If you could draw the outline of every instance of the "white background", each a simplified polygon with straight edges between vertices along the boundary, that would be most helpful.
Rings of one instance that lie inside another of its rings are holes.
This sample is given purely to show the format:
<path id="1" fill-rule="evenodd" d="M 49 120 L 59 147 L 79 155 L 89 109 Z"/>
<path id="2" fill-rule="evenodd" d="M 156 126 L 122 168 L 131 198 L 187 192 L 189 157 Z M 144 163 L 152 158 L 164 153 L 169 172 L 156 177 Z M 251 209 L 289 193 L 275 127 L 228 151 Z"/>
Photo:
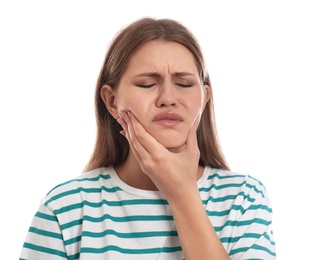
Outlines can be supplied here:
<path id="1" fill-rule="evenodd" d="M 162 1 L 39 1 L 29 0 L 25 1 L 1 1 L 0 6 L 0 118 L 1 122 L 0 147 L 1 184 L 0 188 L 1 212 L 1 256 L 6 255 L 6 259 L 17 259 L 31 221 L 42 197 L 54 186 L 79 175 L 87 162 L 94 144 L 95 130 L 93 98 L 96 80 L 109 42 L 117 31 L 129 23 L 144 16 L 176 19 L 188 26 L 198 38 L 203 48 L 213 86 L 218 129 L 223 148 L 232 170 L 253 175 L 264 183 L 270 196 L 274 212 L 273 228 L 277 245 L 278 259 L 309 259 L 313 258 L 314 231 L 314 217 L 311 210 L 314 206 L 313 184 L 314 166 L 314 138 L 315 40 L 315 10 L 310 1 L 192 1 L 174 0 Z"/>

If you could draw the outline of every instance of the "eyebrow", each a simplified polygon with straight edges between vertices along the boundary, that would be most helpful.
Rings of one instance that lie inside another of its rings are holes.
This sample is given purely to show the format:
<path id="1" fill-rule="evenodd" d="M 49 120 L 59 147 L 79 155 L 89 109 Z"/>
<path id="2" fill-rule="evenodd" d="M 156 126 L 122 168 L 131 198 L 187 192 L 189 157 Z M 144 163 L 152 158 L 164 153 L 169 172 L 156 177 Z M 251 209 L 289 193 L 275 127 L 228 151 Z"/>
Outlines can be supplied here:
<path id="1" fill-rule="evenodd" d="M 158 78 L 162 77 L 161 74 L 154 72 L 146 72 L 144 73 L 143 73 L 135 75 L 135 77 L 140 77 L 144 76 L 147 77 Z M 176 72 L 172 74 L 173 78 L 174 76 L 176 77 L 191 76 L 195 76 L 194 74 L 187 72 Z"/>

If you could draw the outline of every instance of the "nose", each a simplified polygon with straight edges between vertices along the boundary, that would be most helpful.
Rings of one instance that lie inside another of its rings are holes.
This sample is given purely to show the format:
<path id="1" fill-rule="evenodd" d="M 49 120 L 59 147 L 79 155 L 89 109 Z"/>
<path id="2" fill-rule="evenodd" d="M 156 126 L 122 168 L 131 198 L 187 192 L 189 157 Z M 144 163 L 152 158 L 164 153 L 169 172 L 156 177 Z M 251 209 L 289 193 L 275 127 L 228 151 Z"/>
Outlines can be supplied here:
<path id="1" fill-rule="evenodd" d="M 168 107 L 172 106 L 176 107 L 177 105 L 177 99 L 175 94 L 175 90 L 173 88 L 171 84 L 163 84 L 159 89 L 158 93 L 157 102 L 157 107 Z"/>

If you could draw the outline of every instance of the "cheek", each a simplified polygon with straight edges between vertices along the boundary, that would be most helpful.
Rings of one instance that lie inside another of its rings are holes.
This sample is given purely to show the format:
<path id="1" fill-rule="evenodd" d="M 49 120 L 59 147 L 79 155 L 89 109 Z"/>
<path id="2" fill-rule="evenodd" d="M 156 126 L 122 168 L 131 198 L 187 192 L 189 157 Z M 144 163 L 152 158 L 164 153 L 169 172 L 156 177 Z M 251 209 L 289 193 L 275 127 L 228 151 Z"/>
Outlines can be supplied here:
<path id="1" fill-rule="evenodd" d="M 189 111 L 191 111 L 191 115 L 195 118 L 200 117 L 203 111 L 204 106 L 203 101 L 203 99 L 201 95 L 198 95 L 190 99 L 192 101 L 189 104 Z"/>
<path id="2" fill-rule="evenodd" d="M 130 110 L 137 118 L 142 124 L 145 123 L 145 120 L 148 119 L 148 114 L 149 108 L 150 106 L 148 102 L 142 99 L 136 99 L 136 100 L 128 105 L 128 110 Z"/>
<path id="3" fill-rule="evenodd" d="M 139 95 L 130 95 L 126 96 L 123 96 L 118 99 L 116 104 L 119 111 L 131 111 L 135 116 L 139 118 L 144 113 L 142 112 L 147 111 L 148 103 L 147 105 L 148 101 L 147 100 L 140 97 L 139 96 Z"/>

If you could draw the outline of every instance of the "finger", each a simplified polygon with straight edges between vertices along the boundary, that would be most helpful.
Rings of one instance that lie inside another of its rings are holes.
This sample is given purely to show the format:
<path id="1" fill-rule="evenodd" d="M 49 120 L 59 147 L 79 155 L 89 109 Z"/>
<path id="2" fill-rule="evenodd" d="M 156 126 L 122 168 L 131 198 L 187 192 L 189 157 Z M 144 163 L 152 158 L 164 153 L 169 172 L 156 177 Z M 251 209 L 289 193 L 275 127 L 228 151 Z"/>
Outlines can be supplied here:
<path id="1" fill-rule="evenodd" d="M 165 149 L 165 147 L 156 140 L 153 136 L 148 133 L 133 113 L 130 114 L 130 119 L 132 123 L 132 125 L 134 132 L 137 137 L 137 139 L 148 153 L 152 155 L 157 151 L 161 152 L 161 149 Z"/>
<path id="2" fill-rule="evenodd" d="M 119 131 L 120 134 L 124 136 L 127 140 L 129 142 L 127 135 L 127 130 L 126 132 L 127 126 L 125 122 L 122 118 L 121 113 L 119 113 L 119 117 L 116 121 L 121 125 L 122 128 L 123 129 Z"/>
<path id="3" fill-rule="evenodd" d="M 161 163 L 163 164 L 165 159 L 169 157 L 168 154 L 168 150 L 161 144 L 151 135 L 149 134 L 133 113 L 129 113 L 129 119 L 126 119 L 127 124 L 131 126 L 129 130 L 132 136 L 131 139 L 134 146 L 139 156 L 140 160 L 138 158 L 138 161 L 143 171 L 148 174 L 151 174 L 153 169 L 157 164 Z M 130 123 L 128 122 L 130 118 Z"/>
<path id="4" fill-rule="evenodd" d="M 187 150 L 192 153 L 196 153 L 197 156 L 199 153 L 199 149 L 197 139 L 197 133 L 196 133 L 198 125 L 198 119 L 196 118 L 193 124 L 190 129 L 187 137 L 186 146 L 186 150 Z"/>
<path id="5" fill-rule="evenodd" d="M 197 140 L 196 129 L 193 127 L 191 127 L 188 134 L 187 138 L 186 145 L 188 149 L 192 148 L 196 148 L 197 146 Z"/>
<path id="6" fill-rule="evenodd" d="M 138 152 L 136 148 L 131 140 L 131 134 L 128 128 L 129 128 L 127 123 L 126 120 L 128 120 L 125 112 L 119 112 L 119 117 L 117 120 L 118 123 L 122 126 L 123 130 L 119 132 L 128 140 L 129 146 L 130 148 L 137 160 L 140 161 L 141 159 L 141 157 Z"/>
<path id="7" fill-rule="evenodd" d="M 131 148 L 134 152 L 136 157 L 138 157 L 138 159 L 143 159 L 144 156 L 148 153 L 141 143 L 138 139 L 138 137 L 133 125 L 133 123 L 131 119 L 131 112 L 130 112 L 127 114 L 126 112 L 122 112 L 121 115 L 123 122 L 124 120 L 123 126 L 126 133 L 126 136 L 129 142 Z M 140 124 L 141 123 L 137 122 L 139 120 L 134 120 L 135 122 Z M 143 129 L 142 125 L 141 126 Z"/>

